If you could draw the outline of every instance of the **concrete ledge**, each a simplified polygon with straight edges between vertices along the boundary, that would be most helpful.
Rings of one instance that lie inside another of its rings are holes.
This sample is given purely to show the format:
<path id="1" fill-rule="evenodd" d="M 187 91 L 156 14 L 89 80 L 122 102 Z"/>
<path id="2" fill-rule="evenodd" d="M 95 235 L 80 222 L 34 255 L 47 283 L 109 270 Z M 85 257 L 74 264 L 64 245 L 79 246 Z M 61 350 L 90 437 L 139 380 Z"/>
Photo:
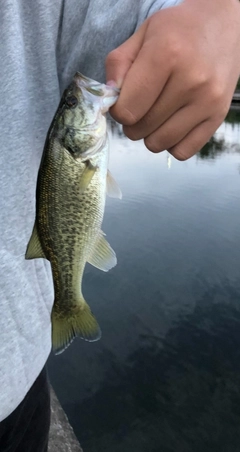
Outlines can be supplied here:
<path id="1" fill-rule="evenodd" d="M 83 452 L 70 424 L 67 417 L 62 408 L 52 388 L 51 389 L 51 425 L 50 430 L 48 452 Z"/>

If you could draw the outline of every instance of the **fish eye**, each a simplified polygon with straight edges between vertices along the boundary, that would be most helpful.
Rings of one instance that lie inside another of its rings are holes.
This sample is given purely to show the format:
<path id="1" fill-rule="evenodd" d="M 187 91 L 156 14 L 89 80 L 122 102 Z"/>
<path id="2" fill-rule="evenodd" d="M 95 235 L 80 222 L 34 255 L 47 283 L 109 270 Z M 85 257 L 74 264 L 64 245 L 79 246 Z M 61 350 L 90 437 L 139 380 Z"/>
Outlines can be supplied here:
<path id="1" fill-rule="evenodd" d="M 75 108 L 77 106 L 78 102 L 77 98 L 75 96 L 71 95 L 69 96 L 67 96 L 65 100 L 66 105 L 71 108 Z"/>

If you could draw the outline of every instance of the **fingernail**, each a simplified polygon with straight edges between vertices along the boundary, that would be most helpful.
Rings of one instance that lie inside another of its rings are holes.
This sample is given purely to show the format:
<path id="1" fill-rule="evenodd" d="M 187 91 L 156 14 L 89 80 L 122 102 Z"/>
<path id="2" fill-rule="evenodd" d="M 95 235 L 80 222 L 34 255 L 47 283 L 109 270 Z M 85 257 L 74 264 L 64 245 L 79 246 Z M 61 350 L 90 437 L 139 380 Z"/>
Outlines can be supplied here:
<path id="1" fill-rule="evenodd" d="M 109 81 L 108 82 L 107 80 L 106 85 L 112 87 L 117 87 L 117 83 L 115 81 L 111 80 Z"/>
<path id="2" fill-rule="evenodd" d="M 118 88 L 118 89 L 121 88 L 122 82 L 122 80 L 118 80 L 117 82 L 113 80 L 110 80 L 106 82 L 106 85 L 111 87 Z"/>

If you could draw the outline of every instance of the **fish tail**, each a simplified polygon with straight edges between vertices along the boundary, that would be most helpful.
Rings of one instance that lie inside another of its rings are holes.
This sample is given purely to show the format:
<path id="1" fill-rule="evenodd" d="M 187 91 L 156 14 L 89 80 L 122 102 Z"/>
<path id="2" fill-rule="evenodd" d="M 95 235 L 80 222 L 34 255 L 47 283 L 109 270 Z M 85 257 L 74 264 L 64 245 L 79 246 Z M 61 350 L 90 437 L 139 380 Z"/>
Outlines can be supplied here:
<path id="1" fill-rule="evenodd" d="M 93 342 L 99 340 L 101 337 L 101 331 L 96 319 L 92 313 L 90 307 L 82 297 L 82 300 L 76 304 L 76 306 L 69 307 L 68 311 L 63 313 L 59 313 L 55 303 L 52 312 L 52 347 L 55 354 L 60 354 L 69 346 L 75 337 L 79 337 L 87 341 Z"/>

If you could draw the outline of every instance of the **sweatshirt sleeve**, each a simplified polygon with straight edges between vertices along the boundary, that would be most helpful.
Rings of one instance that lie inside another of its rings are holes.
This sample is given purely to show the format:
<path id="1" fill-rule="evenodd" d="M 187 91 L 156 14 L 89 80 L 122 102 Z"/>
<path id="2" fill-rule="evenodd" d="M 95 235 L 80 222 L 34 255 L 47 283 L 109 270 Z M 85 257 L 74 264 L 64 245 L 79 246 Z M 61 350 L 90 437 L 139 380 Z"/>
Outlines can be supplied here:
<path id="1" fill-rule="evenodd" d="M 58 37 L 57 54 L 58 72 L 61 91 L 65 88 L 72 78 L 73 74 L 78 70 L 91 78 L 104 82 L 105 80 L 105 59 L 108 53 L 126 41 L 147 18 L 161 9 L 177 5 L 182 0 L 80 0 L 69 0 L 65 4 Z"/>

